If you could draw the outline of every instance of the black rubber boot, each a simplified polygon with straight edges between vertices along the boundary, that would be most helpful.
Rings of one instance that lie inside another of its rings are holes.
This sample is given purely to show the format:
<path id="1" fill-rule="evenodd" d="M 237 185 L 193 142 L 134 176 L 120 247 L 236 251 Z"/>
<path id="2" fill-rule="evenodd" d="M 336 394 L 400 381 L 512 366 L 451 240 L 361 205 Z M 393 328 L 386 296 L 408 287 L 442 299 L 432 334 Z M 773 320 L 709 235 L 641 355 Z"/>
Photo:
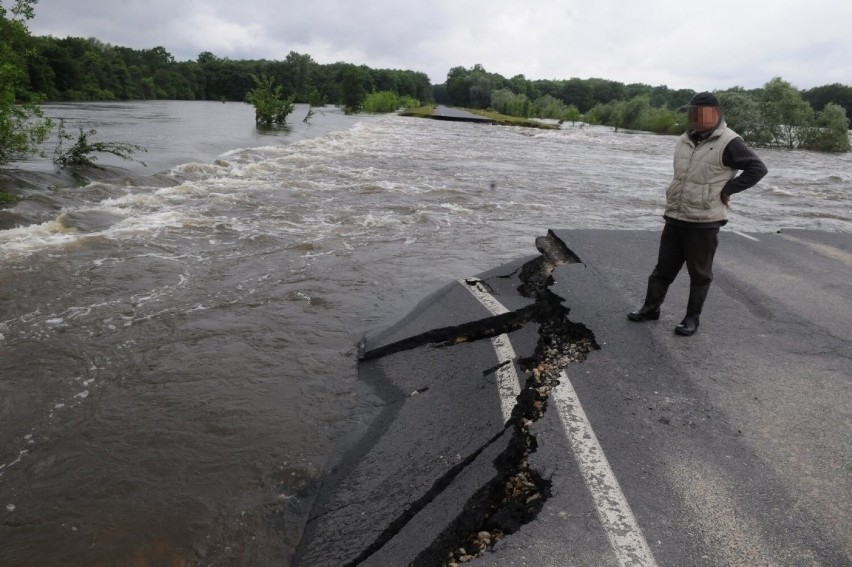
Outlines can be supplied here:
<path id="1" fill-rule="evenodd" d="M 649 320 L 657 320 L 660 316 L 660 307 L 665 298 L 669 286 L 653 275 L 649 277 L 645 300 L 642 306 L 638 310 L 627 313 L 627 317 L 632 321 L 641 322 Z"/>
<path id="2" fill-rule="evenodd" d="M 683 336 L 692 336 L 698 328 L 700 315 L 709 290 L 709 285 L 704 286 L 691 286 L 689 296 L 687 307 L 687 314 L 683 320 L 675 329 L 675 334 Z"/>

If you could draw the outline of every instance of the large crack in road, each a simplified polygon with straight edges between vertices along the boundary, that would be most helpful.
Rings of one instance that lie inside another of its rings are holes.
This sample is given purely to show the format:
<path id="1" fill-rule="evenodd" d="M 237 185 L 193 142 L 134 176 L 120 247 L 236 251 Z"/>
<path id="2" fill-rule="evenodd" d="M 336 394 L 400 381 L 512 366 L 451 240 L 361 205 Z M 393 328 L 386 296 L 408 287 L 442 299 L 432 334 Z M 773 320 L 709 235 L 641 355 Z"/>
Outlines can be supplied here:
<path id="1" fill-rule="evenodd" d="M 453 567 L 482 555 L 486 549 L 535 518 L 549 496 L 550 482 L 529 466 L 529 455 L 537 449 L 537 441 L 530 428 L 546 411 L 550 391 L 558 384 L 561 371 L 570 364 L 583 361 L 589 351 L 599 348 L 591 331 L 581 324 L 569 320 L 570 309 L 563 304 L 563 300 L 549 289 L 553 283 L 552 271 L 559 265 L 581 262 L 552 232 L 536 240 L 536 246 L 542 255 L 524 265 L 521 271 L 519 292 L 524 296 L 535 300 L 534 318 L 530 321 L 539 325 L 539 337 L 534 354 L 518 362 L 526 378 L 508 426 L 513 428 L 513 437 L 507 450 L 494 462 L 498 475 L 465 505 L 463 512 L 432 546 L 419 555 L 412 565 L 419 566 L 442 565 Z"/>
<path id="2" fill-rule="evenodd" d="M 550 482 L 530 466 L 529 457 L 537 448 L 537 442 L 529 427 L 546 412 L 550 391 L 558 384 L 561 371 L 570 364 L 582 362 L 590 351 L 599 348 L 592 331 L 568 318 L 570 310 L 550 289 L 554 281 L 551 273 L 558 266 L 581 261 L 553 232 L 536 239 L 536 246 L 541 255 L 523 265 L 517 276 L 521 282 L 517 292 L 535 301 L 529 306 L 459 326 L 433 330 L 371 351 L 361 351 L 360 360 L 367 360 L 428 344 L 441 348 L 450 348 L 458 343 L 487 339 L 533 324 L 538 325 L 538 340 L 533 356 L 517 360 L 525 379 L 505 427 L 480 448 L 436 480 L 429 491 L 408 507 L 403 514 L 390 524 L 378 538 L 347 565 L 355 566 L 368 559 L 399 533 L 412 518 L 438 495 L 489 446 L 509 431 L 511 438 L 506 448 L 494 461 L 496 475 L 469 498 L 461 512 L 412 562 L 413 566 L 455 566 L 481 555 L 490 547 L 536 517 L 550 494 Z M 488 287 L 487 282 L 470 278 L 466 284 Z M 515 277 L 515 273 L 501 277 Z"/>

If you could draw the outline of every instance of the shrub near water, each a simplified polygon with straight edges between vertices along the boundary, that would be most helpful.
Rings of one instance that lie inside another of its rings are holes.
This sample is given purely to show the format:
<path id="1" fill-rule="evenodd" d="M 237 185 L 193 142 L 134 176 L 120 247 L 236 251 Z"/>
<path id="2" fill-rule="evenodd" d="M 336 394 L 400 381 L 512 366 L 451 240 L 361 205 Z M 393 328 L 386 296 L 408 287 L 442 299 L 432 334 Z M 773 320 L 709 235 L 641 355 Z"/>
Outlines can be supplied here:
<path id="1" fill-rule="evenodd" d="M 262 74 L 260 76 L 252 75 L 255 86 L 246 96 L 247 101 L 254 106 L 256 125 L 261 126 L 269 126 L 273 124 L 284 125 L 287 118 L 295 109 L 294 96 L 283 97 L 283 86 L 277 83 L 273 77 Z"/>
<path id="2" fill-rule="evenodd" d="M 401 97 L 391 91 L 382 91 L 369 94 L 364 101 L 362 107 L 364 111 L 375 113 L 385 113 L 394 112 L 401 108 L 414 108 L 420 106 L 420 102 L 412 97 L 405 96 Z"/>
<path id="3" fill-rule="evenodd" d="M 834 103 L 828 103 L 823 110 L 817 116 L 815 125 L 803 131 L 801 147 L 805 147 L 816 151 L 831 152 L 849 152 L 851 146 L 850 141 L 849 122 L 844 108 Z"/>

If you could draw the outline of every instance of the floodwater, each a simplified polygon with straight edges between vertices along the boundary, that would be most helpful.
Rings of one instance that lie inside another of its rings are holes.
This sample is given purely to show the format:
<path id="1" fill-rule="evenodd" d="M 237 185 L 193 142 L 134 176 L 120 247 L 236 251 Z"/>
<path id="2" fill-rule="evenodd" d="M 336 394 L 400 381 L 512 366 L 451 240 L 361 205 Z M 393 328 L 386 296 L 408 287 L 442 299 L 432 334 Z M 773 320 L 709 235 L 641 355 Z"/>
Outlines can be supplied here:
<path id="1" fill-rule="evenodd" d="M 534 238 L 551 228 L 660 229 L 663 192 L 670 175 L 673 137 L 566 124 L 552 131 L 385 116 L 346 116 L 335 108 L 320 109 L 304 123 L 307 107 L 298 105 L 287 128 L 265 133 L 254 129 L 253 109 L 244 103 L 156 102 L 45 105 L 47 115 L 66 118 L 66 130 L 96 128 L 96 139 L 137 143 L 150 150 L 135 156 L 148 165 L 103 157 L 104 172 L 55 172 L 48 154 L 0 171 L 0 188 L 27 198 L 13 208 L 0 211 L 0 565 L 286 565 L 296 545 L 329 453 L 346 427 L 354 392 L 356 344 L 365 331 L 389 322 L 438 285 L 535 253 Z M 852 232 L 852 156 L 761 149 L 771 174 L 756 187 L 735 197 L 729 230 L 767 232 L 790 228 Z M 637 273 L 637 300 L 646 277 Z"/>

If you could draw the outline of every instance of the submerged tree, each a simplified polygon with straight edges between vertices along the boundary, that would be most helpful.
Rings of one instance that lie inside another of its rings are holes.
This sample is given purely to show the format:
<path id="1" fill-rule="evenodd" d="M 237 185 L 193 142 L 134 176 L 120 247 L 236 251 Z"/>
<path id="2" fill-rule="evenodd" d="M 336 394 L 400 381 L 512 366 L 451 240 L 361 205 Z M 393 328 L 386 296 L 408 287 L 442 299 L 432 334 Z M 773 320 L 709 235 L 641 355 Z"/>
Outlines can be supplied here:
<path id="1" fill-rule="evenodd" d="M 256 85 L 247 95 L 247 99 L 255 108 L 256 124 L 260 126 L 270 126 L 274 124 L 285 124 L 288 115 L 292 113 L 295 107 L 294 102 L 294 97 L 282 98 L 283 86 L 276 83 L 273 77 L 262 74 L 260 76 L 251 75 Z"/>
<path id="2" fill-rule="evenodd" d="M 820 86 L 807 90 L 802 93 L 804 98 L 808 101 L 815 111 L 820 112 L 830 103 L 836 104 L 845 110 L 848 119 L 852 122 L 852 86 L 835 83 L 833 84 Z"/>
<path id="3" fill-rule="evenodd" d="M 740 89 L 733 89 L 719 94 L 720 99 L 728 125 L 740 134 L 747 143 L 760 147 L 781 147 L 789 149 L 805 149 L 828 152 L 843 152 L 850 151 L 847 111 L 840 105 L 828 102 L 820 112 L 816 113 L 800 92 L 788 82 L 776 77 L 765 84 L 763 88 L 752 95 Z"/>
<path id="4" fill-rule="evenodd" d="M 774 144 L 791 149 L 797 148 L 800 131 L 804 128 L 812 124 L 814 116 L 813 109 L 803 98 L 800 92 L 788 82 L 776 76 L 764 86 L 762 98 L 762 113 L 766 127 L 771 131 L 774 137 Z"/>
<path id="5" fill-rule="evenodd" d="M 850 144 L 849 121 L 846 110 L 838 104 L 828 103 L 818 115 L 814 126 L 806 129 L 803 133 L 803 140 L 802 147 L 818 151 L 833 152 L 850 152 Z"/>
<path id="6" fill-rule="evenodd" d="M 79 134 L 75 143 L 66 149 L 63 143 L 74 139 L 73 135 L 66 132 L 63 119 L 59 124 L 57 145 L 54 152 L 53 163 L 60 167 L 72 166 L 102 168 L 95 163 L 98 159 L 95 154 L 103 153 L 110 154 L 129 161 L 136 161 L 145 166 L 144 162 L 133 159 L 133 154 L 138 151 L 146 152 L 146 149 L 138 145 L 120 142 L 92 141 L 88 138 L 98 133 L 95 129 L 85 131 L 80 127 Z"/>
<path id="7" fill-rule="evenodd" d="M 764 119 L 759 102 L 742 91 L 736 90 L 732 90 L 719 93 L 719 97 L 727 125 L 741 135 L 744 140 L 751 145 L 765 147 L 771 144 L 774 138 L 774 133 Z"/>
<path id="8" fill-rule="evenodd" d="M 365 98 L 367 94 L 364 84 L 366 76 L 365 69 L 353 66 L 351 66 L 344 71 L 341 84 L 342 96 L 342 103 L 344 110 L 347 114 L 357 113 L 361 110 Z"/>

